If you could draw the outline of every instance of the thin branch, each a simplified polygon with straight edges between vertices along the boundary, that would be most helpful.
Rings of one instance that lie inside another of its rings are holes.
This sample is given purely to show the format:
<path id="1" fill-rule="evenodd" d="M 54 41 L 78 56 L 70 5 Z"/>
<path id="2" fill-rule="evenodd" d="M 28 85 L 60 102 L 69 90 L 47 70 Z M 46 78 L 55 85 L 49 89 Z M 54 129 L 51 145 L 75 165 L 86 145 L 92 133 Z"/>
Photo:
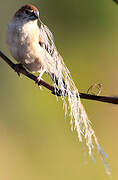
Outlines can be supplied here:
<path id="1" fill-rule="evenodd" d="M 118 4 L 118 0 L 112 0 L 115 2 Z"/>
<path id="2" fill-rule="evenodd" d="M 118 97 L 101 96 L 94 95 L 86 93 L 79 93 L 80 98 L 84 99 L 93 100 L 104 102 L 108 103 L 117 104 L 118 104 Z M 52 92 L 52 94 L 59 96 L 61 96 L 61 94 L 62 94 L 60 89 L 55 89 L 55 87 L 42 80 L 39 80 L 41 81 L 37 84 L 40 86 L 41 85 L 43 86 Z M 26 70 L 24 67 L 20 66 L 19 67 L 19 73 L 23 74 L 24 75 L 30 79 L 36 82 L 37 78 L 38 77 L 34 75 Z M 16 70 L 17 64 L 15 64 L 4 54 L 0 51 L 0 56 L 15 72 Z M 67 92 L 65 92 L 66 97 L 67 96 Z"/>

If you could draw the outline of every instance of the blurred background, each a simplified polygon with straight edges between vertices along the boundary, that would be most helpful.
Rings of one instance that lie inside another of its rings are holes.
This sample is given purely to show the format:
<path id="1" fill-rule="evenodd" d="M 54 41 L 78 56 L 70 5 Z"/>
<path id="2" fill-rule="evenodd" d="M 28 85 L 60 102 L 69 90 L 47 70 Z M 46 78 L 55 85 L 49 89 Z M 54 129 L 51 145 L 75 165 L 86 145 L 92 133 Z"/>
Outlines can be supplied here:
<path id="1" fill-rule="evenodd" d="M 56 98 L 47 90 L 43 88 L 42 92 L 35 84 L 35 83 L 23 76 L 20 78 L 14 73 L 2 59 L 0 59 L 0 179 L 3 180 L 57 180 L 76 180 L 80 179 L 85 180 L 104 180 L 109 179 L 105 172 L 105 168 L 97 152 L 95 152 L 96 163 L 93 162 L 88 155 L 86 147 L 78 141 L 76 132 L 72 133 L 70 129 L 70 121 L 69 116 L 65 121 L 61 100 Z M 5 0 L 0 2 L 0 49 L 13 60 L 9 53 L 5 43 L 5 35 L 7 26 L 15 11 L 19 9 L 23 4 L 32 3 L 40 9 L 40 14 L 42 21 L 46 24 L 54 34 L 57 47 L 71 73 L 74 80 L 81 93 L 86 91 L 93 83 L 103 83 L 103 88 L 102 95 L 118 95 L 118 85 L 117 81 L 118 73 L 118 6 L 111 0 L 88 1 L 76 0 L 62 0 L 58 1 L 52 0 L 29 1 L 25 0 Z M 83 103 L 91 120 L 98 139 L 104 150 L 108 154 L 109 158 L 108 162 L 111 168 L 112 176 L 114 180 L 118 180 L 118 106 L 104 103 L 82 100 Z M 44 76 L 45 80 L 49 81 L 48 77 Z"/>

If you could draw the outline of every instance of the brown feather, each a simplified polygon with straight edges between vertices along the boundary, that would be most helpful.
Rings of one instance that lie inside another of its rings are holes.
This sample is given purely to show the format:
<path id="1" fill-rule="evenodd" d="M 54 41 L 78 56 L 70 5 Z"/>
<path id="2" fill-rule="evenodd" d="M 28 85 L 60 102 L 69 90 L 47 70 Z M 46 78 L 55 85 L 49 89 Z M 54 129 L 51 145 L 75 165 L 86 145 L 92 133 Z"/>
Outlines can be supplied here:
<path id="1" fill-rule="evenodd" d="M 23 6 L 15 13 L 15 16 L 18 16 L 22 13 L 27 9 L 35 11 L 38 11 L 38 9 L 34 6 L 31 4 L 27 4 Z"/>

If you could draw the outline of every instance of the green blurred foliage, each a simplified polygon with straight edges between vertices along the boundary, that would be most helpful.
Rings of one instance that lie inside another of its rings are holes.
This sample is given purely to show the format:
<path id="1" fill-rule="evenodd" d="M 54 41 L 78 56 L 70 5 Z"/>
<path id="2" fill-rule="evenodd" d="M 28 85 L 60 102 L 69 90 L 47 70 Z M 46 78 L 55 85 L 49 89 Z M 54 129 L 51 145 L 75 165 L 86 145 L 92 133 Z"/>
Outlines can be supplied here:
<path id="1" fill-rule="evenodd" d="M 104 166 L 97 153 L 95 153 L 97 163 L 93 163 L 87 154 L 84 156 L 86 149 L 83 145 L 78 142 L 77 135 L 70 130 L 69 117 L 65 120 L 61 100 L 56 98 L 47 90 L 43 88 L 42 92 L 33 82 L 22 76 L 19 79 L 16 74 L 0 59 L 0 163 L 0 179 L 5 180 L 34 180 L 58 180 L 62 179 L 67 180 L 76 180 L 80 179 L 84 180 L 88 179 L 92 180 L 99 179 L 104 180 L 109 178 L 105 173 Z M 29 1 L 19 0 L 1 0 L 0 5 L 0 49 L 11 58 L 5 43 L 5 36 L 7 25 L 15 11 L 21 6 L 27 3 L 31 3 L 37 6 L 40 10 L 40 14 L 41 18 L 48 26 L 54 34 L 57 47 L 70 71 L 80 91 L 86 92 L 92 83 L 103 83 L 103 90 L 102 94 L 107 95 L 118 95 L 118 85 L 117 81 L 118 73 L 118 6 L 110 0 L 89 1 L 73 0 L 72 1 L 62 0 L 58 1 L 52 0 Z M 91 120 L 99 140 L 105 151 L 109 156 L 109 163 L 112 169 L 112 173 L 113 179 L 118 179 L 118 158 L 117 154 L 118 150 L 118 145 L 117 141 L 118 133 L 118 111 L 117 106 L 87 101 L 82 101 L 87 110 L 90 120 Z M 43 79 L 50 80 L 45 75 Z"/>

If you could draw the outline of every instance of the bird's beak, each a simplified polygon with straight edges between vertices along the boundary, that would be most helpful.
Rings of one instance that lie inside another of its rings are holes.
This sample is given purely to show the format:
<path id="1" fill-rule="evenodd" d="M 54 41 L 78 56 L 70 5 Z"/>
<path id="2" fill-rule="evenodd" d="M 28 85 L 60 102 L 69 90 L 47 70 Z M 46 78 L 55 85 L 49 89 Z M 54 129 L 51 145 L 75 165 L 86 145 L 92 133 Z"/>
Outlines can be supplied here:
<path id="1" fill-rule="evenodd" d="M 34 15 L 37 20 L 39 17 L 39 12 L 38 11 L 34 11 Z"/>

